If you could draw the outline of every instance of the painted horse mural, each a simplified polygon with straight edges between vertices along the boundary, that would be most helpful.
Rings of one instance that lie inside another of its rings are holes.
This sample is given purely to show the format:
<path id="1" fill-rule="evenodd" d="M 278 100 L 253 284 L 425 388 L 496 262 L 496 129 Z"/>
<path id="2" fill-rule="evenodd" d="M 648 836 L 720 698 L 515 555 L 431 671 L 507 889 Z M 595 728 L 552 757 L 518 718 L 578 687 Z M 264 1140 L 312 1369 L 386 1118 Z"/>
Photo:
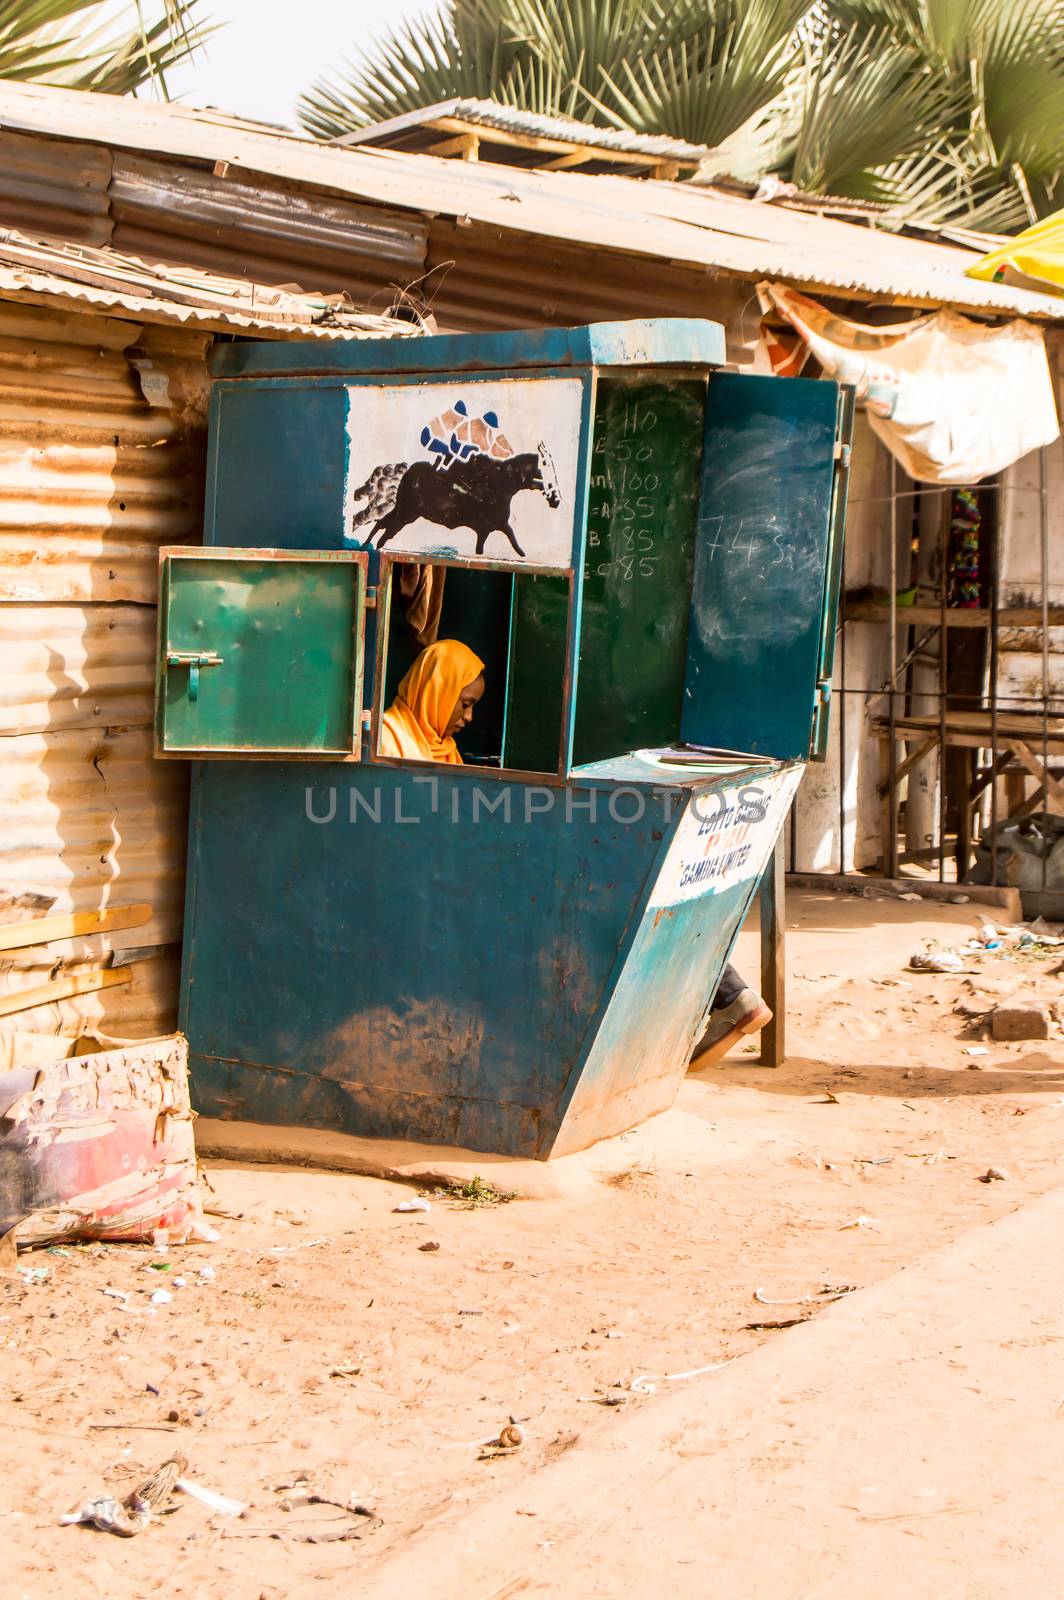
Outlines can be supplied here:
<path id="1" fill-rule="evenodd" d="M 421 519 L 448 529 L 469 528 L 474 535 L 476 555 L 483 555 L 489 534 L 500 531 L 518 556 L 525 556 L 512 527 L 511 503 L 516 494 L 525 490 L 540 492 L 553 510 L 562 503 L 553 461 L 542 441 L 535 453 L 512 454 L 502 459 L 478 450 L 464 458 L 454 457 L 443 471 L 430 460 L 378 466 L 351 497 L 366 504 L 353 516 L 352 531 L 373 522 L 362 548 L 383 548 L 405 528 Z"/>

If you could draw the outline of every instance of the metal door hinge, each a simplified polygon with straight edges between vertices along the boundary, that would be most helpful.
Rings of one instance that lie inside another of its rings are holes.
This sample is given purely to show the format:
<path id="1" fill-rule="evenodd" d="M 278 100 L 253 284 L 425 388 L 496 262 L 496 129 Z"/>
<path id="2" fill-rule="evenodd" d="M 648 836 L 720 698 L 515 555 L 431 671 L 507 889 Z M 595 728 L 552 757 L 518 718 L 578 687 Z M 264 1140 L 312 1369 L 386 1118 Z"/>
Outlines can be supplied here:
<path id="1" fill-rule="evenodd" d="M 369 586 L 366 590 L 364 605 L 366 609 L 376 609 L 377 603 L 378 590 L 376 586 Z"/>

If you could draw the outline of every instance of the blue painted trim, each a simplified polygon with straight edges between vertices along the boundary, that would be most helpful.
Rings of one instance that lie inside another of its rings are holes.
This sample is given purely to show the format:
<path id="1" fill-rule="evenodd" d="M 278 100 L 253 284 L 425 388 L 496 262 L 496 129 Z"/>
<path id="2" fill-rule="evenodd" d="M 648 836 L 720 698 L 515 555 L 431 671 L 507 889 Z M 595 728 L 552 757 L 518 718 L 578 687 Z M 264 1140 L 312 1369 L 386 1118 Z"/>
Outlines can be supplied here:
<path id="1" fill-rule="evenodd" d="M 593 372 L 584 382 L 581 403 L 579 452 L 577 460 L 572 552 L 573 580 L 571 585 L 566 653 L 566 691 L 567 699 L 563 699 L 563 724 L 560 757 L 560 772 L 564 777 L 571 769 L 575 731 L 580 645 L 582 630 L 582 599 L 594 427 L 594 411 L 597 394 L 597 380 Z"/>
<path id="2" fill-rule="evenodd" d="M 215 532 L 219 461 L 220 405 L 220 394 L 217 388 L 212 387 L 209 398 L 208 421 L 208 440 L 205 479 L 204 527 L 203 542 L 207 545 L 216 543 Z"/>
<path id="3" fill-rule="evenodd" d="M 490 334 L 439 335 L 346 340 L 327 345 L 317 342 L 242 342 L 218 345 L 210 357 L 210 375 L 219 379 L 291 374 L 312 376 L 487 371 L 505 367 L 676 366 L 718 366 L 726 360 L 724 330 L 720 324 L 696 318 L 656 318 L 592 324 L 570 329 L 521 330 Z"/>
<path id="4" fill-rule="evenodd" d="M 642 885 L 636 898 L 613 964 L 568 1075 L 561 1087 L 558 1099 L 557 1127 L 559 1133 L 564 1126 L 566 1117 L 630 954 L 641 929 L 650 900 L 668 856 L 668 851 L 691 801 L 689 797 L 685 803 L 674 807 L 668 827 L 664 830 L 658 852 L 650 861 Z"/>
<path id="5" fill-rule="evenodd" d="M 201 782 L 202 762 L 190 762 L 190 799 L 187 831 L 186 877 L 184 907 L 178 1027 L 187 1034 L 195 947 L 194 932 L 197 900 L 201 803 Z"/>

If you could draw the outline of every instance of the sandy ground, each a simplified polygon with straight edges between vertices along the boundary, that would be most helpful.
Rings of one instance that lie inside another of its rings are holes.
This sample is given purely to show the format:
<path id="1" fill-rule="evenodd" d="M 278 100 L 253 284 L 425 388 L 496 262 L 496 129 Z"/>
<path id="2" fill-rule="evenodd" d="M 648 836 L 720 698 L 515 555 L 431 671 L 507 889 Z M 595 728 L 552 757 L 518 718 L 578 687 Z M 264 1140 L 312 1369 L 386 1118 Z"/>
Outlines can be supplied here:
<path id="1" fill-rule="evenodd" d="M 358 1593 L 368 1600 L 424 1593 L 439 1573 L 460 1573 L 466 1594 L 612 1598 L 666 1594 L 679 1600 L 859 1597 L 870 1600 L 992 1600 L 1015 1595 L 1057 1597 L 1061 1591 L 1059 1512 L 1062 1406 L 1059 1347 L 1064 1335 L 1064 1276 L 1058 1266 L 1064 1191 L 1062 1187 L 869 1288 L 843 1298 L 804 1325 L 701 1381 L 699 1393 L 679 1387 L 617 1428 L 578 1444 L 561 1460 L 529 1481 L 513 1481 L 483 1510 L 442 1517 L 364 1575 Z M 333 1600 L 351 1591 L 334 1582 L 313 1591 Z"/>
<path id="2" fill-rule="evenodd" d="M 49 1271 L 39 1285 L 0 1278 L 0 1342 L 7 1427 L 0 1434 L 0 1528 L 5 1536 L 5 1595 L 134 1599 L 158 1592 L 204 1600 L 351 1594 L 413 1547 L 421 1531 L 473 1516 L 487 1528 L 507 1503 L 585 1450 L 607 1449 L 685 1391 L 693 1408 L 713 1375 L 642 1394 L 632 1381 L 747 1356 L 779 1358 L 863 1299 L 860 1292 L 818 1316 L 815 1329 L 749 1327 L 806 1315 L 810 1306 L 769 1306 L 755 1299 L 799 1300 L 829 1286 L 873 1287 L 1058 1185 L 1064 1112 L 1064 1043 L 979 1046 L 978 1026 L 953 1010 L 956 1001 L 1012 985 L 1057 1000 L 1056 962 L 981 960 L 982 976 L 922 976 L 903 969 L 923 938 L 960 939 L 979 921 L 979 908 L 802 894 L 789 904 L 790 1064 L 773 1074 L 742 1054 L 685 1084 L 674 1112 L 562 1169 L 553 1196 L 478 1208 L 432 1194 L 429 1214 L 396 1214 L 416 1186 L 340 1173 L 208 1162 L 222 1241 L 171 1252 L 169 1273 L 153 1270 L 151 1248 L 91 1246 L 21 1259 Z M 177 1449 L 197 1481 L 248 1503 L 245 1517 L 225 1519 L 190 1501 L 132 1541 L 56 1523 L 61 1512 L 105 1487 L 124 1493 Z M 733 1505 L 726 1526 L 730 1548 L 759 1539 L 758 1508 Z M 622 1587 L 535 1583 L 538 1593 L 649 1595 L 646 1577 Z M 923 1430 L 941 1430 L 941 1418 L 916 1408 L 898 1417 L 918 1458 Z M 482 1447 L 513 1416 L 522 1422 L 526 1442 L 510 1455 Z M 878 1596 L 872 1578 L 835 1573 L 829 1592 Z M 376 1518 L 303 1503 L 306 1487 L 331 1500 L 370 1507 Z M 466 1594 L 461 1574 L 437 1573 L 438 1594 Z M 743 934 L 739 962 L 756 972 L 756 938 Z M 174 1298 L 150 1312 L 148 1291 L 164 1286 Z M 978 1182 L 990 1165 L 1007 1173 L 1001 1181 Z M 491 1182 L 505 1185 L 506 1164 L 493 1163 Z M 359 1537 L 309 1544 L 307 1534 Z M 127 1311 L 104 1288 L 130 1292 Z"/>

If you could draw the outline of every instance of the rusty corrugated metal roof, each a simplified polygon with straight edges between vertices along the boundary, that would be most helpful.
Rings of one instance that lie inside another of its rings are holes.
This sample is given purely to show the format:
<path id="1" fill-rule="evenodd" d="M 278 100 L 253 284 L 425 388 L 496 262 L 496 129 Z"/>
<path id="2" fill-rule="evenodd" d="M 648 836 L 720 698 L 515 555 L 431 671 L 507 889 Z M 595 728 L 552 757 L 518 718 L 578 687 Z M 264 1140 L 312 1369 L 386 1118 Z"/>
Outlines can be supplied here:
<path id="1" fill-rule="evenodd" d="M 0 84 L 0 128 L 177 157 L 235 173 L 259 173 L 391 208 L 473 222 L 521 235 L 562 240 L 595 249 L 624 251 L 756 281 L 764 277 L 888 304 L 943 304 L 984 312 L 1064 321 L 1064 309 L 1055 297 L 965 278 L 970 252 L 762 203 L 699 190 L 690 184 L 633 183 L 621 177 L 535 171 L 395 152 L 317 144 L 303 137 L 184 108 L 6 81 Z"/>
<path id="2" fill-rule="evenodd" d="M 335 339 L 392 334 L 405 336 L 418 331 L 412 326 L 381 315 L 358 311 L 344 295 L 314 296 L 210 273 L 198 268 L 155 265 L 107 248 L 32 240 L 12 230 L 0 229 L 0 299 L 43 305 L 70 305 L 88 311 L 210 332 L 243 333 L 263 337 Z"/>
<path id="3" fill-rule="evenodd" d="M 150 261 L 195 263 L 211 271 L 266 284 L 299 284 L 304 291 L 345 290 L 359 308 L 386 310 L 393 295 L 380 292 L 390 284 L 404 284 L 419 276 L 424 264 L 429 226 L 425 219 L 258 175 L 228 173 L 221 179 L 214 172 L 168 160 L 114 151 L 108 196 L 114 247 Z"/>

